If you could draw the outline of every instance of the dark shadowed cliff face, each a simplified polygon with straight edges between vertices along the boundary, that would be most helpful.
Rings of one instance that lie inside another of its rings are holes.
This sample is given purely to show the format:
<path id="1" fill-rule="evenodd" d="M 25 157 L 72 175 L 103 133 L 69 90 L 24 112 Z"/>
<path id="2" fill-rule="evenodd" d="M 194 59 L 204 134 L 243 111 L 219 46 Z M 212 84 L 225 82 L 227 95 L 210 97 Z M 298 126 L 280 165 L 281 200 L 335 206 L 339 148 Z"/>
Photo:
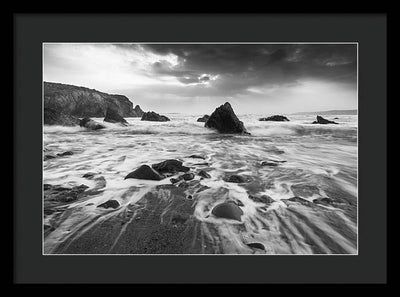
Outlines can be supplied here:
<path id="1" fill-rule="evenodd" d="M 44 107 L 53 109 L 60 112 L 78 117 L 104 117 L 108 108 L 110 107 L 118 111 L 119 114 L 124 117 L 137 117 L 141 116 L 133 109 L 133 103 L 126 97 L 122 95 L 113 95 L 105 93 L 92 89 L 70 85 L 56 83 L 44 82 Z"/>

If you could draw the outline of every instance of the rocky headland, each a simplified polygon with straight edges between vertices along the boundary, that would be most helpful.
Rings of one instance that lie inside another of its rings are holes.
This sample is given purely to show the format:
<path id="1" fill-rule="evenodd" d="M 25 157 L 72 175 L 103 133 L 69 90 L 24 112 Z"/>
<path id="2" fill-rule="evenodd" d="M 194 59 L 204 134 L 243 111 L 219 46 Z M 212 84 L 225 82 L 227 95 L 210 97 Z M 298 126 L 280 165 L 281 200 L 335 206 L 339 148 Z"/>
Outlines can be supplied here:
<path id="1" fill-rule="evenodd" d="M 114 115 L 118 115 L 118 117 L 141 117 L 144 113 L 138 105 L 133 108 L 133 104 L 126 96 L 106 93 L 84 87 L 77 86 L 58 83 L 44 82 L 43 90 L 44 94 L 44 116 L 46 125 L 78 125 L 77 119 L 88 117 L 103 117 L 108 120 L 115 121 Z M 115 122 L 124 122 L 120 119 Z M 109 112 L 113 112 L 110 116 Z"/>

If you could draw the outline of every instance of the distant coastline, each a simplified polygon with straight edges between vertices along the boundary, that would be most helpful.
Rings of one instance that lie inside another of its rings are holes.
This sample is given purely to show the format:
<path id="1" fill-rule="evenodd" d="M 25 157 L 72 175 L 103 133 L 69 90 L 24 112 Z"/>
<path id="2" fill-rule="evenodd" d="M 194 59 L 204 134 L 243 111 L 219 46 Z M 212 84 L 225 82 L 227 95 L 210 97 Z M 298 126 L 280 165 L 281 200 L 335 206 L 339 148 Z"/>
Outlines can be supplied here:
<path id="1" fill-rule="evenodd" d="M 302 112 L 290 113 L 293 115 L 308 115 L 312 114 L 325 115 L 356 115 L 358 114 L 358 110 L 357 109 L 354 109 L 350 110 L 337 110 L 319 111 L 312 111 Z"/>

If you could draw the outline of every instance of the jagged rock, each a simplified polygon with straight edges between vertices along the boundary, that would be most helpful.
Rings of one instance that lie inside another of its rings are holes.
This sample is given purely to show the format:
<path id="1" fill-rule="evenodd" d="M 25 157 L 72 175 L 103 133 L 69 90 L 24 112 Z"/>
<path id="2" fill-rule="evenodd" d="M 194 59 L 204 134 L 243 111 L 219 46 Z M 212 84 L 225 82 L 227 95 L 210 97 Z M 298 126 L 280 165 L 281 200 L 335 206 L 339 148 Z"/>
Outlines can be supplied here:
<path id="1" fill-rule="evenodd" d="M 106 202 L 99 205 L 97 207 L 105 208 L 106 209 L 111 208 L 115 209 L 119 207 L 120 205 L 118 201 L 116 200 L 110 200 L 106 201 Z"/>
<path id="2" fill-rule="evenodd" d="M 266 160 L 261 162 L 260 165 L 261 166 L 277 166 L 282 163 L 285 163 L 286 161 L 287 160 L 277 159 L 269 159 L 269 158 Z"/>
<path id="3" fill-rule="evenodd" d="M 43 184 L 43 190 L 45 191 L 51 189 L 53 186 L 49 184 Z"/>
<path id="4" fill-rule="evenodd" d="M 62 202 L 67 203 L 74 201 L 81 197 L 85 191 L 88 187 L 88 186 L 82 184 L 82 185 L 77 186 L 70 188 L 63 187 L 55 185 L 55 186 L 47 184 L 45 184 L 44 187 L 44 192 L 45 200 L 50 200 Z"/>
<path id="5" fill-rule="evenodd" d="M 144 112 L 140 107 L 139 105 L 136 105 L 133 110 L 134 110 L 136 118 L 137 117 L 142 117 L 144 113 Z"/>
<path id="6" fill-rule="evenodd" d="M 44 156 L 44 161 L 48 161 L 47 160 L 56 158 L 56 156 L 49 154 L 48 154 Z"/>
<path id="7" fill-rule="evenodd" d="M 188 172 L 190 173 L 186 173 L 182 175 L 181 174 L 181 178 L 185 180 L 186 181 L 194 179 L 195 176 L 194 173 Z"/>
<path id="8" fill-rule="evenodd" d="M 240 200 L 236 200 L 232 202 L 236 203 L 235 204 L 241 207 L 245 206 L 244 205 Z"/>
<path id="9" fill-rule="evenodd" d="M 242 183 L 246 182 L 246 179 L 243 177 L 239 175 L 232 175 L 228 177 L 224 180 L 227 182 L 238 183 Z"/>
<path id="10" fill-rule="evenodd" d="M 169 121 L 171 120 L 167 117 L 156 113 L 152 111 L 148 112 L 143 113 L 141 120 L 142 121 L 162 121 L 160 122 Z"/>
<path id="11" fill-rule="evenodd" d="M 317 116 L 317 121 L 315 121 L 311 124 L 339 124 L 333 121 L 328 120 L 318 115 Z"/>
<path id="12" fill-rule="evenodd" d="M 262 196 L 256 195 L 248 195 L 249 198 L 254 201 L 259 203 L 263 203 L 269 205 L 274 202 L 276 201 L 269 196 L 267 195 L 260 195 Z"/>
<path id="13" fill-rule="evenodd" d="M 241 221 L 241 217 L 243 214 L 243 212 L 239 206 L 232 202 L 226 202 L 219 204 L 212 209 L 212 214 L 217 217 L 222 218 L 230 219 L 234 220 Z"/>
<path id="14" fill-rule="evenodd" d="M 127 122 L 122 116 L 117 109 L 111 108 L 109 107 L 106 112 L 106 114 L 104 120 L 106 122 L 114 123 L 118 123 L 127 124 Z"/>
<path id="15" fill-rule="evenodd" d="M 57 156 L 62 157 L 62 156 L 66 156 L 73 155 L 73 152 L 69 151 L 65 151 L 67 152 L 59 153 L 58 152 Z"/>
<path id="16" fill-rule="evenodd" d="M 264 118 L 260 118 L 259 121 L 288 121 L 290 120 L 286 117 L 282 115 L 275 115 L 268 117 Z"/>
<path id="17" fill-rule="evenodd" d="M 186 172 L 190 170 L 190 168 L 182 165 L 182 162 L 177 160 L 171 159 L 169 160 L 168 160 L 155 164 L 152 165 L 152 168 L 161 174 L 168 173 Z"/>
<path id="18" fill-rule="evenodd" d="M 190 158 L 196 158 L 205 160 L 205 157 L 198 155 L 191 155 L 187 157 Z"/>
<path id="19" fill-rule="evenodd" d="M 252 248 L 256 248 L 258 249 L 265 250 L 265 246 L 263 244 L 259 243 L 250 243 L 246 244 L 246 245 Z"/>
<path id="20" fill-rule="evenodd" d="M 88 179 L 92 179 L 96 174 L 95 172 L 89 172 L 85 174 L 81 177 Z"/>
<path id="21" fill-rule="evenodd" d="M 294 184 L 290 186 L 291 190 L 295 196 L 300 197 L 311 197 L 315 195 L 319 195 L 320 193 L 320 189 L 315 185 L 304 183 L 300 183 L 298 184 Z"/>
<path id="22" fill-rule="evenodd" d="M 197 163 L 193 164 L 195 166 L 209 166 L 209 163 L 205 162 L 201 163 Z"/>
<path id="23" fill-rule="evenodd" d="M 279 163 L 270 161 L 262 161 L 261 164 L 261 166 L 270 166 L 274 167 L 279 165 Z"/>
<path id="24" fill-rule="evenodd" d="M 99 123 L 89 118 L 83 118 L 80 122 L 79 126 L 84 127 L 92 130 L 96 130 L 103 129 L 106 127 Z"/>
<path id="25" fill-rule="evenodd" d="M 215 110 L 205 124 L 205 127 L 212 128 L 216 129 L 218 132 L 223 133 L 246 134 L 249 135 L 244 126 L 243 122 L 240 121 L 235 114 L 230 104 L 227 102 L 223 105 L 222 105 Z"/>
<path id="26" fill-rule="evenodd" d="M 334 199 L 326 197 L 321 197 L 323 198 L 317 198 L 313 200 L 313 203 L 316 204 L 328 205 L 337 206 L 344 205 L 347 203 L 343 202 L 346 200 L 342 200 Z"/>
<path id="27" fill-rule="evenodd" d="M 313 206 L 313 203 L 307 200 L 300 197 L 294 196 L 296 197 L 288 198 L 290 199 L 285 199 L 281 200 L 287 205 L 290 206 L 291 203 L 298 203 L 307 206 Z"/>
<path id="28" fill-rule="evenodd" d="M 160 180 L 164 178 L 163 176 L 149 166 L 147 165 L 142 165 L 137 169 L 126 176 L 125 179 L 132 178 L 136 179 L 155 180 Z"/>
<path id="29" fill-rule="evenodd" d="M 71 85 L 56 83 L 44 82 L 44 107 L 52 109 L 65 114 L 81 118 L 84 117 L 104 117 L 108 108 L 111 107 L 119 112 L 119 114 L 124 117 L 133 117 L 138 116 L 133 108 L 133 104 L 126 96 L 120 95 L 114 95 L 105 93 L 92 89 Z"/>
<path id="30" fill-rule="evenodd" d="M 204 170 L 200 170 L 198 173 L 198 175 L 204 178 L 211 178 L 210 174 L 209 174 L 205 171 Z"/>
<path id="31" fill-rule="evenodd" d="M 172 184 L 178 183 L 180 180 L 181 182 L 181 178 L 171 178 L 170 180 Z"/>
<path id="32" fill-rule="evenodd" d="M 197 122 L 206 122 L 209 118 L 211 116 L 207 115 L 205 115 L 202 117 L 197 119 Z"/>
<path id="33" fill-rule="evenodd" d="M 77 118 L 77 117 L 60 112 L 52 108 L 46 107 L 44 109 L 44 125 L 52 125 L 71 126 L 75 126 L 79 125 L 79 118 Z"/>

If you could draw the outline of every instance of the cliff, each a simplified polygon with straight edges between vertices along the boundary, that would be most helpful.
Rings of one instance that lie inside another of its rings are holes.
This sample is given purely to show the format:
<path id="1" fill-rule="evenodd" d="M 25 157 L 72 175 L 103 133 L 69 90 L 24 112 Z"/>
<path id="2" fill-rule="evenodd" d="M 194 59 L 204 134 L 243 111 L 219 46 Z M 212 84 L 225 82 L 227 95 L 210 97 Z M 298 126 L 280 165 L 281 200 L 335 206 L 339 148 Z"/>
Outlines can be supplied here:
<path id="1" fill-rule="evenodd" d="M 57 83 L 44 82 L 44 108 L 50 108 L 59 112 L 77 117 L 104 117 L 109 107 L 117 111 L 122 117 L 139 117 L 141 116 L 140 112 L 141 110 L 139 106 L 133 108 L 133 104 L 126 96 L 109 94 L 92 89 L 76 86 Z"/>

